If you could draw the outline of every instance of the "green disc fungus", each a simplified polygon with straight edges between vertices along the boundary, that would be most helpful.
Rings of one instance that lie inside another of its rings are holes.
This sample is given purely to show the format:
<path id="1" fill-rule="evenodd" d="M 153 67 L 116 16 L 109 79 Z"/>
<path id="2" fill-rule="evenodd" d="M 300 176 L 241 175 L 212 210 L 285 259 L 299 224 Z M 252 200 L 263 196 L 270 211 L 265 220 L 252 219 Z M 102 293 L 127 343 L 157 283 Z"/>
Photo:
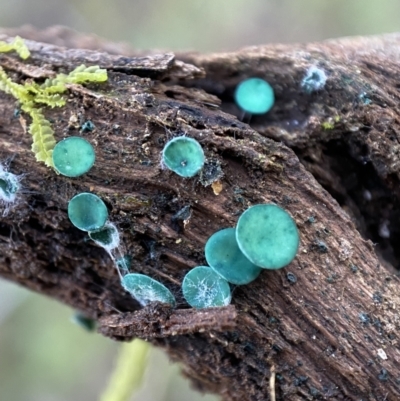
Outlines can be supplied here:
<path id="1" fill-rule="evenodd" d="M 134 273 L 129 273 L 122 278 L 121 283 L 124 289 L 128 292 L 143 306 L 144 306 L 152 302 L 157 302 L 169 304 L 175 307 L 175 299 L 171 292 L 162 284 L 146 275 Z"/>
<path id="2" fill-rule="evenodd" d="M 60 174 L 70 177 L 77 177 L 89 171 L 95 161 L 95 153 L 92 145 L 86 140 L 80 137 L 73 136 L 65 139 L 57 143 L 53 151 L 52 157 L 54 166 Z"/>
<path id="3" fill-rule="evenodd" d="M 262 269 L 256 266 L 245 257 L 239 248 L 236 239 L 236 230 L 233 228 L 227 228 L 214 233 L 208 240 L 205 246 L 205 256 L 210 267 L 226 280 L 232 284 L 241 285 L 247 284 L 257 278 Z"/>
<path id="4" fill-rule="evenodd" d="M 181 136 L 183 137 L 177 137 L 169 141 L 164 147 L 162 155 L 162 160 L 166 167 L 181 176 L 186 178 L 195 176 L 203 167 L 205 160 L 204 153 L 202 147 L 195 139 Z"/>
<path id="5" fill-rule="evenodd" d="M 225 306 L 229 304 L 231 300 L 231 294 L 230 287 L 227 281 L 209 267 L 203 266 L 198 266 L 189 271 L 184 278 L 182 285 L 182 290 L 184 297 L 190 306 L 199 309 L 204 308 Z"/>
<path id="6" fill-rule="evenodd" d="M 236 233 L 236 237 L 238 245 L 243 254 L 253 263 L 257 266 L 267 269 L 279 269 L 289 264 L 295 258 L 299 244 L 299 234 L 295 223 L 291 216 L 284 210 L 278 206 L 273 204 L 262 204 L 249 207 L 240 217 L 237 224 Z"/>
<path id="7" fill-rule="evenodd" d="M 109 252 L 114 249 L 118 247 L 120 243 L 120 239 L 118 231 L 114 224 L 107 222 L 101 229 L 94 231 L 89 231 L 89 236 L 92 240 L 96 242 L 96 244 L 104 248 Z"/>
<path id="8" fill-rule="evenodd" d="M 100 230 L 106 223 L 108 216 L 108 211 L 106 206 L 102 200 L 96 195 L 89 193 L 81 193 L 70 199 L 68 206 L 68 216 L 73 225 L 84 231 L 93 231 Z"/>
<path id="9" fill-rule="evenodd" d="M 263 114 L 269 111 L 273 106 L 275 99 L 273 89 L 269 83 L 262 79 L 258 78 L 250 78 L 243 81 L 237 86 L 234 97 L 237 104 L 243 111 L 253 114 Z"/>
<path id="10" fill-rule="evenodd" d="M 5 170 L 1 164 L 0 166 L 0 201 L 3 201 L 5 203 L 11 203 L 15 201 L 16 195 L 20 187 L 18 176 L 15 175 Z"/>

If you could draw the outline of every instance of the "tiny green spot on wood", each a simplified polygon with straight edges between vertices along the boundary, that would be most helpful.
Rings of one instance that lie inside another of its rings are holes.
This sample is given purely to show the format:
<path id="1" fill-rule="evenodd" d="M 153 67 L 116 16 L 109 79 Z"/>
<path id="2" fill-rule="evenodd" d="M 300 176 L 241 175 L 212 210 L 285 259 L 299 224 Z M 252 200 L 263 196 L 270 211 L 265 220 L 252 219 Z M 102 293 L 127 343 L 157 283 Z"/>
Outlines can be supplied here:
<path id="1" fill-rule="evenodd" d="M 263 114 L 269 111 L 274 104 L 275 98 L 273 89 L 269 83 L 262 79 L 258 78 L 250 78 L 243 81 L 237 86 L 234 97 L 237 104 L 243 111 L 253 114 Z"/>
<path id="2" fill-rule="evenodd" d="M 284 210 L 278 206 L 273 204 L 262 204 L 249 207 L 240 217 L 237 224 L 236 233 L 236 237 L 239 248 L 248 259 L 257 266 L 267 269 L 279 269 L 289 264 L 295 258 L 299 244 L 299 234 L 295 223 L 291 216 Z"/>
<path id="3" fill-rule="evenodd" d="M 182 284 L 182 290 L 184 297 L 190 306 L 199 309 L 213 307 L 220 307 L 229 305 L 231 298 L 231 293 L 229 283 L 212 269 L 209 267 L 203 266 L 199 266 L 194 268 L 186 274 Z"/>
<path id="4" fill-rule="evenodd" d="M 169 304 L 175 307 L 175 299 L 171 292 L 162 284 L 146 275 L 134 273 L 131 273 L 124 276 L 121 280 L 122 287 L 128 292 L 143 306 L 144 306 L 152 302 L 157 302 Z"/>
<path id="5" fill-rule="evenodd" d="M 166 167 L 182 177 L 186 178 L 195 176 L 203 167 L 205 160 L 204 153 L 202 147 L 195 139 L 187 137 L 177 137 L 168 142 L 163 149 L 162 160 Z"/>
<path id="6" fill-rule="evenodd" d="M 70 199 L 68 206 L 68 216 L 73 225 L 84 231 L 93 231 L 101 229 L 105 224 L 108 218 L 108 211 L 106 206 L 102 200 L 96 195 L 89 193 L 81 193 Z"/>
<path id="7" fill-rule="evenodd" d="M 239 248 L 236 239 L 236 230 L 233 228 L 227 228 L 214 233 L 208 240 L 205 246 L 205 255 L 207 262 L 210 266 L 215 271 L 226 280 L 232 284 L 241 285 L 247 284 L 257 278 L 262 269 L 249 261 L 243 254 Z"/>
<path id="8" fill-rule="evenodd" d="M 70 177 L 78 177 L 88 172 L 95 162 L 95 154 L 93 146 L 85 139 L 77 136 L 71 136 L 57 143 L 52 153 L 53 162 L 55 169 L 61 174 Z"/>

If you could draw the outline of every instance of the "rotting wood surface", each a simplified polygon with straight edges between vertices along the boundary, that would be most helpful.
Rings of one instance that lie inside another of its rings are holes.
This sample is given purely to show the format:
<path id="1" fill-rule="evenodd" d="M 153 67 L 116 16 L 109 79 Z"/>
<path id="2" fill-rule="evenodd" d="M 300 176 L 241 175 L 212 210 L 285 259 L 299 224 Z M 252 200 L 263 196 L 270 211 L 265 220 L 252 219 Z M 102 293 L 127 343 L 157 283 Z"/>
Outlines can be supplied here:
<path id="1" fill-rule="evenodd" d="M 220 394 L 224 400 L 269 400 L 271 371 L 276 370 L 276 400 L 400 400 L 400 370 L 399 331 L 400 283 L 396 273 L 400 255 L 399 163 L 400 139 L 399 114 L 400 34 L 379 37 L 353 38 L 306 45 L 276 45 L 248 48 L 235 53 L 203 55 L 198 54 L 121 56 L 87 50 L 67 50 L 75 58 L 65 58 L 66 49 L 28 41 L 33 57 L 22 63 L 14 54 L 0 55 L 0 65 L 17 82 L 70 70 L 86 59 L 108 69 L 109 79 L 106 85 L 70 86 L 66 107 L 43 111 L 52 121 L 58 140 L 70 135 L 79 135 L 79 125 L 90 119 L 96 129 L 83 135 L 95 146 L 97 161 L 91 172 L 75 180 L 60 176 L 33 160 L 30 135 L 24 134 L 19 119 L 14 116 L 14 100 L 0 91 L 0 162 L 9 164 L 10 171 L 24 176 L 19 200 L 0 221 L 0 275 L 85 312 L 99 321 L 99 332 L 122 341 L 138 336 L 165 348 L 171 357 L 184 363 L 184 371 L 200 389 Z M 297 259 L 280 271 L 264 271 L 254 283 L 234 289 L 232 307 L 206 311 L 188 310 L 180 292 L 180 284 L 188 269 L 205 263 L 203 248 L 207 238 L 219 229 L 235 225 L 240 214 L 250 205 L 275 201 L 294 216 L 302 238 Z M 156 304 L 142 310 L 123 290 L 109 256 L 69 223 L 66 211 L 68 199 L 82 191 L 97 193 L 108 205 L 111 220 L 119 227 L 125 251 L 133 257 L 133 268 L 165 283 L 178 297 L 177 311 Z M 204 148 L 211 178 L 219 165 L 223 172 L 221 194 L 215 195 L 211 186 L 205 186 L 206 178 L 183 179 L 160 167 L 160 153 L 166 140 L 182 133 L 197 139 Z M 240 113 L 232 101 L 236 84 L 247 76 L 263 76 L 276 91 L 276 104 L 269 114 L 251 118 L 250 124 L 239 121 Z M 86 37 L 52 29 L 51 34 L 25 30 L 25 37 L 72 46 L 93 47 Z M 300 82 L 311 65 L 325 70 L 328 80 L 323 90 L 309 94 L 300 91 Z M 179 216 L 184 209 L 185 223 Z"/>

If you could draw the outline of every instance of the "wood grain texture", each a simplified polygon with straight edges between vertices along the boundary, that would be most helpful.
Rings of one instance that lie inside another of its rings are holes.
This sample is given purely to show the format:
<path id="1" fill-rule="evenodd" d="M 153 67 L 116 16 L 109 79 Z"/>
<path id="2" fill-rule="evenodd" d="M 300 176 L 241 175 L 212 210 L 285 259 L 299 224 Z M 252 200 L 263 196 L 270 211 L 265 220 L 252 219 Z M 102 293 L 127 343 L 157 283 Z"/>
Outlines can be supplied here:
<path id="1" fill-rule="evenodd" d="M 137 335 L 165 348 L 173 359 L 183 362 L 185 372 L 201 390 L 219 393 L 224 400 L 269 400 L 271 367 L 276 371 L 276 400 L 396 400 L 400 398 L 399 312 L 400 302 L 399 280 L 396 273 L 399 255 L 399 95 L 398 90 L 400 35 L 391 35 L 374 38 L 354 38 L 316 44 L 256 47 L 225 54 L 146 55 L 123 54 L 125 69 L 116 61 L 121 59 L 102 52 L 99 41 L 94 61 L 108 69 L 109 81 L 106 85 L 69 86 L 67 107 L 45 111 L 46 117 L 52 119 L 58 141 L 68 135 L 79 135 L 79 125 L 91 119 L 96 129 L 83 135 L 95 146 L 97 160 L 91 172 L 77 179 L 62 178 L 35 161 L 30 149 L 31 139 L 14 116 L 14 100 L 0 91 L 0 159 L 13 173 L 21 175 L 23 188 L 16 203 L 0 219 L 0 275 L 79 309 L 100 322 L 101 333 L 125 341 Z M 278 271 L 264 271 L 254 283 L 233 290 L 233 306 L 204 312 L 188 309 L 179 290 L 183 277 L 190 268 L 205 263 L 203 248 L 207 238 L 218 229 L 235 226 L 239 215 L 251 205 L 271 201 L 285 208 L 294 217 L 302 238 L 297 258 L 286 268 Z M 109 256 L 69 223 L 66 212 L 68 200 L 82 190 L 94 192 L 105 201 L 122 238 L 121 252 L 132 254 L 134 271 L 148 274 L 166 284 L 178 298 L 176 311 L 157 305 L 142 309 L 123 290 Z M 182 133 L 198 140 L 206 153 L 208 173 L 222 168 L 222 191 L 217 197 L 203 177 L 185 180 L 161 167 L 160 154 L 167 140 Z M 68 60 L 64 57 L 70 50 L 28 41 L 33 57 L 23 64 L 12 54 L 0 56 L 0 64 L 14 80 L 39 79 L 74 68 L 75 61 L 93 63 L 93 50 L 74 50 L 77 58 Z M 242 115 L 232 101 L 235 85 L 247 76 L 263 76 L 276 89 L 276 106 L 266 116 L 238 119 Z M 309 66 L 324 68 L 328 78 L 323 90 L 306 95 L 299 86 Z M 178 214 L 183 208 L 191 214 L 183 223 Z M 79 47 L 79 34 L 67 38 Z"/>

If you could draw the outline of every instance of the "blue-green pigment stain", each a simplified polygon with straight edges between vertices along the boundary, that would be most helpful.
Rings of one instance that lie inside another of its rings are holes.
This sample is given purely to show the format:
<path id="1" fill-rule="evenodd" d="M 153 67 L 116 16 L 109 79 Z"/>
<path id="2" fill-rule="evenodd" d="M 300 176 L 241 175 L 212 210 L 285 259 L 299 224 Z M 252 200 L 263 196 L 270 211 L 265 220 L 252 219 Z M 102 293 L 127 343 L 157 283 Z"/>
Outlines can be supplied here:
<path id="1" fill-rule="evenodd" d="M 273 204 L 262 204 L 251 207 L 244 212 L 239 219 L 236 230 L 236 238 L 240 249 L 245 256 L 255 265 L 266 269 L 279 269 L 289 264 L 295 258 L 299 244 L 299 234 L 295 223 L 291 216 L 284 210 L 278 206 Z"/>
<path id="2" fill-rule="evenodd" d="M 243 110 L 248 113 L 255 114 L 263 114 L 269 111 L 273 106 L 275 101 L 275 97 L 273 89 L 269 83 L 262 79 L 258 78 L 250 78 L 243 81 L 237 86 L 234 97 L 237 105 Z"/>
<path id="3" fill-rule="evenodd" d="M 184 297 L 190 306 L 199 309 L 213 307 L 220 307 L 229 305 L 231 298 L 231 293 L 229 283 L 212 269 L 209 267 L 203 266 L 199 266 L 194 268 L 186 274 L 182 284 L 182 290 Z"/>
<path id="4" fill-rule="evenodd" d="M 102 200 L 96 195 L 89 193 L 80 193 L 71 199 L 68 205 L 68 216 L 73 225 L 83 231 L 95 231 L 103 228 L 108 218 L 108 211 L 106 206 Z"/>
<path id="5" fill-rule="evenodd" d="M 69 137 L 57 143 L 53 151 L 53 161 L 55 169 L 61 174 L 70 177 L 78 177 L 88 172 L 95 162 L 95 154 L 93 146 L 86 140 L 84 138 L 73 136 L 74 137 Z"/>
<path id="6" fill-rule="evenodd" d="M 182 177 L 187 178 L 195 176 L 203 167 L 205 160 L 204 152 L 200 144 L 195 139 L 187 137 L 178 137 L 169 141 L 164 147 L 162 155 L 162 160 L 166 167 Z"/>
<path id="7" fill-rule="evenodd" d="M 121 284 L 124 289 L 143 306 L 144 306 L 152 302 L 157 302 L 169 304 L 174 307 L 176 303 L 173 295 L 164 285 L 148 276 L 141 274 L 131 273 L 124 276 L 121 281 Z"/>
<path id="8" fill-rule="evenodd" d="M 262 269 L 256 266 L 247 259 L 239 249 L 236 239 L 236 230 L 233 228 L 227 228 L 214 233 L 208 240 L 205 247 L 205 255 L 207 262 L 213 270 L 215 270 L 219 275 L 232 284 L 241 285 L 247 284 L 257 278 Z"/>

